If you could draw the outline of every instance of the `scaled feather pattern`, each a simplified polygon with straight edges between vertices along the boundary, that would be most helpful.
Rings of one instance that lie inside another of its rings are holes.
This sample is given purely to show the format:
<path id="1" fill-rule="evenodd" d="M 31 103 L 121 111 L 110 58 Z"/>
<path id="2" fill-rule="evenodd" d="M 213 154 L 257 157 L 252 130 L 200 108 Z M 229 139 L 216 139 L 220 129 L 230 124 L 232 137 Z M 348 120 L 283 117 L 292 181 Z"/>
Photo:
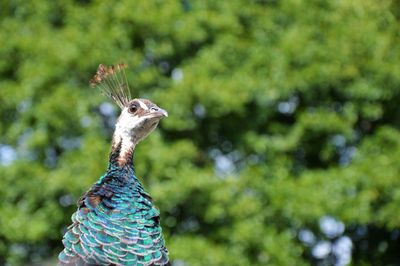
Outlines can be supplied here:
<path id="1" fill-rule="evenodd" d="M 122 110 L 114 135 L 107 172 L 78 200 L 78 209 L 72 216 L 72 223 L 68 228 L 63 238 L 64 249 L 59 255 L 59 265 L 65 266 L 88 265 L 135 265 L 139 266 L 160 265 L 169 265 L 168 252 L 165 245 L 160 224 L 159 211 L 154 206 L 151 198 L 145 191 L 135 173 L 132 161 L 133 150 L 138 142 L 144 138 L 157 126 L 159 119 L 167 116 L 167 112 L 148 100 L 142 99 L 130 99 L 129 87 L 125 79 L 120 74 L 127 65 L 120 64 L 108 67 L 100 65 L 95 75 L 90 82 L 92 86 L 98 86 L 104 94 L 112 99 Z"/>
<path id="2" fill-rule="evenodd" d="M 159 221 L 159 211 L 154 207 L 150 198 L 137 179 L 133 170 L 129 168 L 121 168 L 111 165 L 106 173 L 79 201 L 79 210 L 72 215 L 72 222 L 63 238 L 64 250 L 59 254 L 60 265 L 158 265 L 166 265 L 168 261 L 168 252 L 165 246 Z"/>

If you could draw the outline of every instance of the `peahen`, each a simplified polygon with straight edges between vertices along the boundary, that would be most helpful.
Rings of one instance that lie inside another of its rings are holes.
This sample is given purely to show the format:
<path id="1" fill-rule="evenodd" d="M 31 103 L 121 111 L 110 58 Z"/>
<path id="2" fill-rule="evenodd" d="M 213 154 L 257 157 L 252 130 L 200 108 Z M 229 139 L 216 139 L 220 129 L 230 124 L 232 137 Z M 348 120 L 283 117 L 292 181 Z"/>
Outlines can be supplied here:
<path id="1" fill-rule="evenodd" d="M 63 238 L 64 249 L 59 255 L 59 265 L 169 265 L 168 252 L 165 245 L 160 224 L 159 212 L 154 206 L 151 198 L 144 190 L 135 173 L 132 156 L 136 145 L 153 131 L 157 126 L 161 118 L 168 116 L 167 112 L 148 100 L 144 99 L 131 99 L 124 70 L 125 64 L 107 67 L 101 64 L 90 82 L 92 86 L 99 87 L 103 93 L 112 98 L 122 110 L 117 122 L 113 138 L 108 168 L 105 174 L 78 200 L 78 209 L 72 216 L 72 222 Z"/>

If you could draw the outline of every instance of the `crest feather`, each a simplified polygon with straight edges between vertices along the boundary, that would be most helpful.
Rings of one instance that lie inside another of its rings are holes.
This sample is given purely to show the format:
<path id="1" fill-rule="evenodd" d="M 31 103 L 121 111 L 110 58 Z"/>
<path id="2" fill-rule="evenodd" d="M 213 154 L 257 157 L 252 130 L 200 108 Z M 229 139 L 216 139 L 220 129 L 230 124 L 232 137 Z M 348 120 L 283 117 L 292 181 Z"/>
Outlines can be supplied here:
<path id="1" fill-rule="evenodd" d="M 95 74 L 89 83 L 93 87 L 99 88 L 102 93 L 113 100 L 122 110 L 130 100 L 131 96 L 130 91 L 125 72 L 126 64 L 121 63 L 116 65 L 107 66 L 100 64 Z"/>

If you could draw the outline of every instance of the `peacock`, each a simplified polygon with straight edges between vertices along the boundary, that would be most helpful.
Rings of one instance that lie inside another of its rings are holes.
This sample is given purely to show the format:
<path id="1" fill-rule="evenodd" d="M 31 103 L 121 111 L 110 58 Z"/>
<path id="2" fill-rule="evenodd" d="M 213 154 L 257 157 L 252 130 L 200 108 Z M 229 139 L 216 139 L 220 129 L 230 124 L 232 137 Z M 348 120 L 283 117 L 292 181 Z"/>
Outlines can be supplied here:
<path id="1" fill-rule="evenodd" d="M 152 199 L 144 189 L 136 175 L 133 163 L 133 153 L 137 144 L 148 136 L 157 126 L 161 118 L 167 117 L 168 113 L 149 100 L 137 98 L 132 100 L 125 73 L 126 64 L 120 64 L 113 66 L 107 66 L 100 64 L 90 83 L 93 87 L 98 87 L 104 94 L 112 99 L 122 110 L 115 127 L 109 159 L 108 168 L 105 173 L 78 201 L 78 209 L 72 216 L 72 223 L 67 229 L 62 241 L 64 246 L 63 250 L 59 255 L 59 265 L 170 265 L 160 224 L 159 211 L 152 203 Z"/>

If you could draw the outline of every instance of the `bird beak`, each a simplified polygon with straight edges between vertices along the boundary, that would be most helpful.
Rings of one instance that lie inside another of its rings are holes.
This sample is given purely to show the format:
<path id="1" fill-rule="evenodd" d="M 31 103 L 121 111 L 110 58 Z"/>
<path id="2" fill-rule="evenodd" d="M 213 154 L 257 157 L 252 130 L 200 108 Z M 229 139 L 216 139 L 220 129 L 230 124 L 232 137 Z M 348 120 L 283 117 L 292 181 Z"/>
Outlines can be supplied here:
<path id="1" fill-rule="evenodd" d="M 168 117 L 168 112 L 165 110 L 161 108 L 157 108 L 157 110 L 152 111 L 152 114 L 157 117 Z"/>
<path id="2" fill-rule="evenodd" d="M 160 108 L 159 111 L 164 117 L 168 117 L 168 112 L 165 110 Z"/>

